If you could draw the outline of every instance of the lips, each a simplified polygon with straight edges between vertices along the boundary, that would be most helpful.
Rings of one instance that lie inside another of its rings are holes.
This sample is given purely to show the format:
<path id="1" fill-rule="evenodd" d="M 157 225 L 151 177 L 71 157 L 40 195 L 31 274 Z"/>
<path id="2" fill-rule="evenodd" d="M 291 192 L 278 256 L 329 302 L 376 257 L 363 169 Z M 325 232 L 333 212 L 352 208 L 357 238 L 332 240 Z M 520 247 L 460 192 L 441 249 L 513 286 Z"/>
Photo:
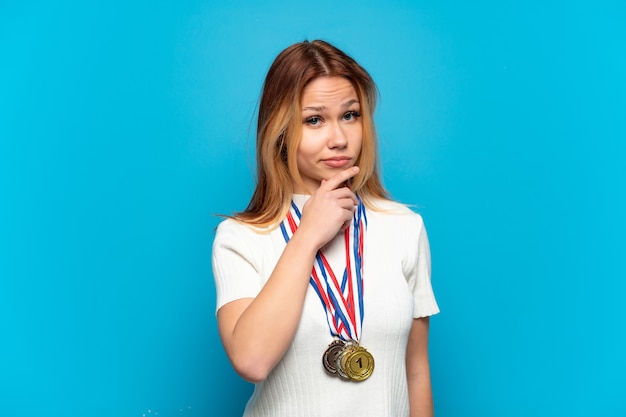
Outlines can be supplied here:
<path id="1" fill-rule="evenodd" d="M 341 168 L 347 166 L 351 162 L 351 158 L 349 157 L 330 157 L 332 158 L 323 159 L 322 162 L 328 166 L 334 168 Z"/>

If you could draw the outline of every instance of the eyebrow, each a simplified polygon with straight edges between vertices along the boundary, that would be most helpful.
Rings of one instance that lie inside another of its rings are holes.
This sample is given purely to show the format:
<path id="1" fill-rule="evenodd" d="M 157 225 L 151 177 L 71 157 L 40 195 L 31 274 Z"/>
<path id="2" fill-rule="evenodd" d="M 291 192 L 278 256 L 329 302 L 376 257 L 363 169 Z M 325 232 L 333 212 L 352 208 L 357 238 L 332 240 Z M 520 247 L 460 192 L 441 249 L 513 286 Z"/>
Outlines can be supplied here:
<path id="1" fill-rule="evenodd" d="M 326 106 L 309 106 L 304 108 L 303 107 L 302 111 L 315 111 L 320 112 L 326 109 Z M 342 109 L 343 108 L 347 108 L 351 106 L 356 103 L 358 104 L 359 100 L 355 99 L 351 99 L 346 102 L 341 104 Z"/>

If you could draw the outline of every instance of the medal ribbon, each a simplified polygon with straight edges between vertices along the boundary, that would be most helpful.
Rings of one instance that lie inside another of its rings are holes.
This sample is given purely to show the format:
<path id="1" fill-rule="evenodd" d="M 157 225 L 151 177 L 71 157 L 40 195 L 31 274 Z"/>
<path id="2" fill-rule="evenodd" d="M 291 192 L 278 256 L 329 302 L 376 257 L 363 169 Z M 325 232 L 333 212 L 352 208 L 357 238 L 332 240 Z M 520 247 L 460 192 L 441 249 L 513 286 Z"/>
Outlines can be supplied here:
<path id="1" fill-rule="evenodd" d="M 367 218 L 364 204 L 357 194 L 358 204 L 349 227 L 344 231 L 345 253 L 346 266 L 339 282 L 336 275 L 321 250 L 317 251 L 310 278 L 310 284 L 317 293 L 326 314 L 327 321 L 331 335 L 336 336 L 345 341 L 360 339 L 364 311 L 363 300 L 363 260 L 364 236 L 367 224 Z M 292 200 L 290 210 L 280 226 L 284 238 L 287 243 L 297 230 L 301 217 L 301 212 Z"/>

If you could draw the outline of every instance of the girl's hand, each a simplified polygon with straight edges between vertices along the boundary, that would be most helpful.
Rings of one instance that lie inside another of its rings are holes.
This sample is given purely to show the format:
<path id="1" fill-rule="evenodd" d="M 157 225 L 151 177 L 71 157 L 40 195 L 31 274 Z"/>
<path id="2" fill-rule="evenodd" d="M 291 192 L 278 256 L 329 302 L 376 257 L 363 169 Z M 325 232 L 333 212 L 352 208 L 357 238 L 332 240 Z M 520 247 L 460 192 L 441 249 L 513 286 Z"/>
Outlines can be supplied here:
<path id="1" fill-rule="evenodd" d="M 344 183 L 356 175 L 360 171 L 356 165 L 338 173 L 332 178 L 322 181 L 320 186 L 304 205 L 300 225 L 296 233 L 302 234 L 313 241 L 318 249 L 331 240 L 352 221 L 355 208 L 358 204 L 356 196 Z"/>

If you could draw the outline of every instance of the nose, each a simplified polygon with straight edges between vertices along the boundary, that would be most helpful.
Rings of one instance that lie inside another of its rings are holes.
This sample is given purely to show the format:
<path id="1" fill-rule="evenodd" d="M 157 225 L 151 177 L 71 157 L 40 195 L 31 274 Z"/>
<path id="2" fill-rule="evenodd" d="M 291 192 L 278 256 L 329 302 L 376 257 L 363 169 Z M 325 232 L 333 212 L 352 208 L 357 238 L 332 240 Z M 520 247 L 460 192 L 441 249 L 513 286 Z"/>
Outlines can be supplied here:
<path id="1" fill-rule="evenodd" d="M 342 149 L 348 146 L 348 142 L 347 137 L 340 123 L 335 123 L 332 127 L 329 132 L 328 147 L 332 149 Z"/>

